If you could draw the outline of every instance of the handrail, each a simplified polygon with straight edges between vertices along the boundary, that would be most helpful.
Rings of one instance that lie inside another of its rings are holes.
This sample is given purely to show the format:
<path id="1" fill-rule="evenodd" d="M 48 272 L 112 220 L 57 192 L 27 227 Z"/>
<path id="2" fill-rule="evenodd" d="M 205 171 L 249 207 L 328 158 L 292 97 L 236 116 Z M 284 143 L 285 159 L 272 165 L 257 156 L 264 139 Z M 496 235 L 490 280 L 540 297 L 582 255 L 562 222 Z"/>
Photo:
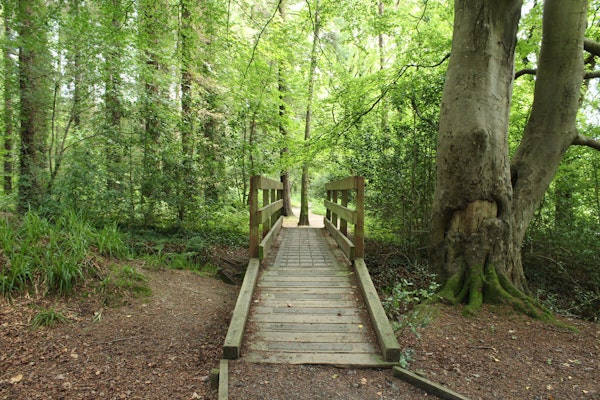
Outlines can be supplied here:
<path id="1" fill-rule="evenodd" d="M 348 259 L 352 261 L 357 258 L 364 258 L 364 188 L 365 182 L 363 176 L 352 176 L 341 180 L 331 182 L 326 184 L 327 198 L 324 202 L 327 209 L 326 216 L 324 220 L 325 226 L 336 241 Z M 351 191 L 355 191 L 355 210 L 348 207 L 349 199 L 349 195 Z M 348 237 L 348 223 L 355 225 L 354 230 L 354 244 Z M 341 199 L 341 203 L 337 202 Z"/>
<path id="2" fill-rule="evenodd" d="M 252 176 L 250 182 L 249 206 L 250 210 L 250 244 L 249 248 L 250 258 L 255 258 L 264 259 L 274 239 L 282 225 L 283 219 L 281 211 L 283 204 L 283 185 L 281 182 L 260 176 Z M 259 209 L 259 191 L 262 190 L 261 203 Z M 259 228 L 262 224 L 262 230 Z"/>

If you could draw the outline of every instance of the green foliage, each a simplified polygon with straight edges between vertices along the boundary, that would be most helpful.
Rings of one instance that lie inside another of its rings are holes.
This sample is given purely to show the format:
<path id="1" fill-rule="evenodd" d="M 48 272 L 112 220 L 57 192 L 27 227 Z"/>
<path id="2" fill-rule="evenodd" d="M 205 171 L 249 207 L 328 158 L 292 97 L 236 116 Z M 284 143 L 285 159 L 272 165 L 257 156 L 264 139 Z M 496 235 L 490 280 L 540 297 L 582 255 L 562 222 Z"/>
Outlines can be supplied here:
<path id="1" fill-rule="evenodd" d="M 31 324 L 34 329 L 43 328 L 49 328 L 55 326 L 56 324 L 69 322 L 69 319 L 62 312 L 52 307 L 49 308 L 42 308 L 38 310 L 31 320 Z"/>
<path id="2" fill-rule="evenodd" d="M 98 248 L 105 255 L 123 255 L 128 253 L 118 231 L 113 227 L 97 230 L 84 218 L 79 213 L 68 211 L 51 221 L 33 212 L 27 213 L 21 221 L 5 219 L 0 219 L 0 258 L 4 261 L 0 269 L 0 293 L 7 297 L 15 293 L 20 293 L 34 289 L 42 293 L 52 293 L 60 295 L 69 295 L 84 277 L 97 275 L 94 259 L 95 255 L 93 249 Z"/>
<path id="3" fill-rule="evenodd" d="M 107 304 L 115 304 L 126 296 L 130 295 L 146 297 L 151 295 L 152 292 L 147 283 L 147 277 L 140 272 L 133 266 L 112 264 L 109 268 L 108 272 L 98 284 L 98 292 L 104 296 L 104 302 Z"/>
<path id="4" fill-rule="evenodd" d="M 427 287 L 416 287 L 414 283 L 410 282 L 404 278 L 391 289 L 391 292 L 384 294 L 385 297 L 382 303 L 386 312 L 397 335 L 406 338 L 410 333 L 418 341 L 420 338 L 420 330 L 426 327 L 431 321 L 434 315 L 435 309 L 424 304 L 433 298 L 440 286 L 435 280 L 435 275 L 429 275 L 430 282 Z M 415 349 L 408 347 L 403 350 L 400 357 L 399 364 L 402 368 L 408 368 L 410 363 L 414 359 Z"/>
<path id="5" fill-rule="evenodd" d="M 408 281 L 404 278 L 392 288 L 391 293 L 384 295 L 386 296 L 382 303 L 387 314 L 390 319 L 395 330 L 403 332 L 408 329 L 418 337 L 418 333 L 417 328 L 426 326 L 429 322 L 427 316 L 424 316 L 421 311 L 417 306 L 424 303 L 433 298 L 440 286 L 434 279 L 436 277 L 430 276 L 431 281 L 428 287 L 415 288 L 413 283 Z"/>

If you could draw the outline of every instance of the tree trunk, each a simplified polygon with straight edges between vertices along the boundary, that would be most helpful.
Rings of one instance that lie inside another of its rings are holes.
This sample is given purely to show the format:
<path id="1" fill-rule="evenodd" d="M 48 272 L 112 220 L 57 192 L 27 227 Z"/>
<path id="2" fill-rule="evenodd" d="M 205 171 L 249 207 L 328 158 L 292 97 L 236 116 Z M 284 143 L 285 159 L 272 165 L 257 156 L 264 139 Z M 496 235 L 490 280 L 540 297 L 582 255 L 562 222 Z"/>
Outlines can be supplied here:
<path id="1" fill-rule="evenodd" d="M 13 33 L 12 27 L 13 23 L 13 13 L 12 0 L 4 0 L 3 5 L 5 39 L 5 44 L 3 53 L 4 73 L 4 123 L 5 131 L 3 137 L 4 144 L 3 167 L 4 176 L 3 183 L 4 194 L 8 194 L 12 193 L 13 187 L 13 148 L 14 126 L 14 108 L 13 97 L 15 93 L 15 83 L 14 78 L 15 66 L 12 58 L 14 54 L 12 37 Z"/>
<path id="2" fill-rule="evenodd" d="M 19 192 L 17 209 L 22 213 L 26 212 L 30 208 L 37 208 L 42 204 L 47 177 L 46 142 L 48 131 L 48 112 L 50 108 L 49 59 L 44 19 L 46 10 L 45 2 L 40 0 L 18 0 L 20 49 L 19 54 L 19 84 L 21 96 L 20 107 L 20 137 L 21 141 L 20 150 L 20 172 L 18 188 Z"/>
<path id="3" fill-rule="evenodd" d="M 192 17 L 190 9 L 191 3 L 187 0 L 180 0 L 180 9 L 181 23 L 180 27 L 181 65 L 181 80 L 180 84 L 181 96 L 181 122 L 180 127 L 182 151 L 182 173 L 180 179 L 178 194 L 178 219 L 180 223 L 184 220 L 187 208 L 188 201 L 192 198 L 194 189 L 196 189 L 192 166 L 193 158 L 194 144 L 193 139 L 194 125 L 192 90 L 193 80 L 192 73 L 193 51 L 194 46 Z"/>
<path id="4" fill-rule="evenodd" d="M 105 89 L 104 98 L 105 111 L 104 122 L 106 128 L 105 133 L 109 139 L 106 145 L 107 189 L 120 191 L 121 185 L 117 184 L 120 179 L 120 165 L 122 161 L 122 140 L 121 123 L 123 111 L 120 92 L 122 84 L 120 73 L 121 69 L 123 46 L 120 40 L 121 35 L 123 13 L 121 0 L 108 0 L 108 4 L 103 7 L 107 34 L 107 45 L 104 64 L 104 85 Z"/>
<path id="5" fill-rule="evenodd" d="M 455 15 L 452 50 L 442 100 L 439 127 L 436 178 L 432 217 L 432 265 L 446 283 L 439 296 L 452 301 L 468 300 L 469 305 L 474 310 L 480 307 L 482 301 L 491 301 L 501 296 L 503 291 L 498 282 L 498 275 L 507 275 L 508 265 L 507 255 L 511 236 L 511 193 L 507 137 L 508 131 L 508 119 L 512 89 L 514 52 L 521 5 L 521 0 L 502 1 L 486 0 L 469 1 L 457 0 L 455 4 Z M 511 281 L 522 289 L 523 274 L 521 270 Z"/>
<path id="6" fill-rule="evenodd" d="M 311 133 L 312 104 L 314 96 L 314 88 L 317 64 L 317 48 L 319 40 L 320 26 L 320 19 L 319 15 L 320 11 L 319 0 L 316 0 L 314 15 L 314 23 L 313 40 L 310 61 L 310 66 L 308 84 L 307 105 L 305 123 L 305 133 L 304 138 L 306 143 L 310 139 Z M 304 160 L 302 168 L 301 189 L 301 205 L 298 226 L 309 226 L 308 192 L 309 178 L 308 161 Z"/>
<path id="7" fill-rule="evenodd" d="M 514 247 L 518 250 L 536 210 L 541 203 L 567 148 L 571 145 L 577 136 L 576 121 L 584 70 L 583 55 L 583 41 L 586 24 L 587 0 L 564 1 L 556 0 L 546 0 L 544 4 L 544 14 L 542 47 L 539 57 L 532 111 L 522 139 L 511 162 L 511 174 L 513 190 L 513 198 L 512 207 L 514 219 Z M 517 255 L 514 268 L 520 268 L 520 254 Z"/>
<path id="8" fill-rule="evenodd" d="M 160 148 L 162 128 L 161 114 L 163 103 L 161 96 L 161 71 L 165 68 L 162 64 L 161 51 L 163 37 L 161 36 L 166 25 L 163 20 L 168 17 L 168 11 L 164 0 L 145 0 L 140 2 L 140 32 L 142 41 L 144 45 L 143 52 L 145 60 L 145 70 L 142 78 L 144 82 L 144 102 L 142 116 L 144 126 L 143 135 L 143 179 L 141 187 L 141 202 L 144 208 L 143 212 L 146 223 L 151 223 L 154 217 L 154 209 L 161 192 L 161 165 Z"/>
<path id="9" fill-rule="evenodd" d="M 576 114 L 582 75 L 583 27 L 585 23 L 585 1 L 563 2 L 556 0 L 546 0 L 544 14 L 544 33 L 531 118 L 511 166 L 508 159 L 507 133 L 513 74 L 513 63 L 521 1 L 459 0 L 455 3 L 454 41 L 442 101 L 438 142 L 436 181 L 432 220 L 432 264 L 447 282 L 439 294 L 442 299 L 467 302 L 466 313 L 476 311 L 483 302 L 510 304 L 533 315 L 540 316 L 539 309 L 528 296 L 521 260 L 520 248 L 525 231 L 553 176 L 564 151 L 573 140 Z"/>
<path id="10" fill-rule="evenodd" d="M 285 60 L 280 60 L 279 65 L 278 81 L 279 99 L 279 131 L 284 141 L 286 141 L 288 134 L 285 123 L 287 116 L 286 104 L 288 100 L 288 88 L 285 81 L 286 72 L 284 64 Z M 284 167 L 280 176 L 280 180 L 283 185 L 283 201 L 282 214 L 285 216 L 292 216 L 294 215 L 291 202 L 291 185 L 288 172 L 287 167 Z M 285 0 L 281 0 L 279 6 L 279 13 L 283 23 L 285 24 L 286 17 L 285 8 Z M 281 159 L 286 163 L 286 157 L 289 152 L 288 146 L 284 146 L 280 152 Z"/>

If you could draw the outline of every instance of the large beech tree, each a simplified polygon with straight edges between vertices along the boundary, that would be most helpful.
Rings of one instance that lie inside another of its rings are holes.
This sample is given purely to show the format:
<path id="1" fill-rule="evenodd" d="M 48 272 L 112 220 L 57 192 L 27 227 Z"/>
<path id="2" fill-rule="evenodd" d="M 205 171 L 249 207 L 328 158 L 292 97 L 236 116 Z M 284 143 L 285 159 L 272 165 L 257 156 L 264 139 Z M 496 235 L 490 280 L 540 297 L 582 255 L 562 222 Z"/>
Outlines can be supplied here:
<path id="1" fill-rule="evenodd" d="M 456 0 L 452 51 L 442 99 L 439 126 L 436 183 L 433 206 L 431 262 L 446 282 L 440 293 L 441 299 L 468 303 L 467 312 L 476 311 L 483 302 L 506 302 L 529 313 L 540 315 L 527 294 L 527 284 L 524 276 L 520 250 L 526 230 L 543 198 L 567 148 L 575 144 L 598 145 L 577 132 L 576 121 L 584 72 L 584 39 L 587 0 L 546 0 L 544 4 L 542 43 L 537 65 L 534 99 L 530 116 L 520 144 L 514 156 L 509 160 L 508 126 L 514 71 L 514 57 L 522 0 Z"/>

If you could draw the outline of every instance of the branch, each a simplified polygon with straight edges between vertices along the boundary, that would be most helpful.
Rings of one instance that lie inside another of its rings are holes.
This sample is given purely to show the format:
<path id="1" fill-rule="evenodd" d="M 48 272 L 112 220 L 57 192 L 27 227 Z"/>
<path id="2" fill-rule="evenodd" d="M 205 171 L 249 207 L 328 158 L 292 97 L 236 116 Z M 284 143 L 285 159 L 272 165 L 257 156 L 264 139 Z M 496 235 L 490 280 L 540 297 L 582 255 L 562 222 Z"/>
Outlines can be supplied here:
<path id="1" fill-rule="evenodd" d="M 339 132 L 338 133 L 338 137 L 343 135 L 360 122 L 362 118 L 374 110 L 376 106 L 377 106 L 393 87 L 395 87 L 400 78 L 411 68 L 419 69 L 422 68 L 435 68 L 441 65 L 450 58 L 451 53 L 447 53 L 440 61 L 434 64 L 430 65 L 408 64 L 403 66 L 396 74 L 395 78 L 383 88 L 379 96 L 377 96 L 368 108 L 352 116 L 346 118 L 339 123 L 338 126 L 344 123 L 348 125 Z M 319 141 L 325 134 L 325 133 L 317 137 Z M 353 118 L 349 121 L 348 121 L 351 117 Z"/>
<path id="2" fill-rule="evenodd" d="M 524 75 L 534 75 L 534 77 L 537 73 L 537 69 L 523 69 L 516 72 L 514 78 L 515 80 L 520 77 Z"/>
<path id="3" fill-rule="evenodd" d="M 243 75 L 242 86 L 244 82 L 248 73 L 249 69 L 253 62 L 257 51 L 258 46 L 262 36 L 266 30 L 277 14 L 279 10 L 282 0 L 279 0 L 274 12 L 260 31 L 257 37 L 252 50 L 251 57 L 247 65 Z"/>
<path id="4" fill-rule="evenodd" d="M 600 58 L 600 43 L 599 43 L 592 39 L 588 38 L 584 38 L 584 50 L 594 55 L 595 56 L 599 56 Z"/>
<path id="5" fill-rule="evenodd" d="M 581 134 L 579 134 L 572 140 L 572 145 L 585 146 L 589 147 L 596 150 L 600 151 L 600 141 L 590 138 L 587 137 Z"/>
<path id="6" fill-rule="evenodd" d="M 520 77 L 524 75 L 534 75 L 534 77 L 537 73 L 537 69 L 523 69 L 516 72 L 514 78 L 515 80 Z M 583 77 L 584 80 L 594 79 L 596 78 L 600 78 L 600 71 L 589 71 L 591 72 L 586 72 Z"/>
<path id="7" fill-rule="evenodd" d="M 600 43 L 592 39 L 588 38 L 584 38 L 584 50 L 591 54 L 592 56 L 596 56 L 600 57 Z M 520 77 L 524 75 L 537 75 L 537 69 L 523 69 L 516 72 L 514 78 L 515 80 Z M 589 79 L 600 78 L 600 71 L 592 71 L 584 74 L 584 79 Z"/>

